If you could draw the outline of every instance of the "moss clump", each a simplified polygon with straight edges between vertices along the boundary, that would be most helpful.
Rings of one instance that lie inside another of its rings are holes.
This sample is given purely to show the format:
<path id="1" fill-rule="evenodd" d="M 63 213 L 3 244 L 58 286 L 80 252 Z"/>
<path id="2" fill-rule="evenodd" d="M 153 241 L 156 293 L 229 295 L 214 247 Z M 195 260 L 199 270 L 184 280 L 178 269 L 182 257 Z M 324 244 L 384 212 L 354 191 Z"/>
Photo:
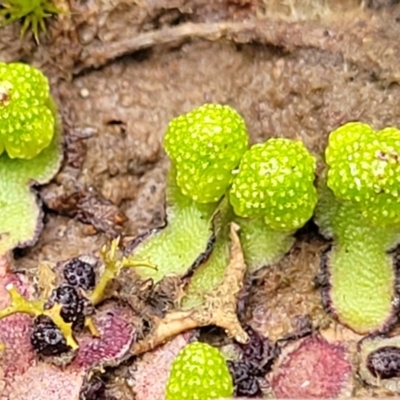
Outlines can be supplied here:
<path id="1" fill-rule="evenodd" d="M 31 28 L 36 42 L 39 43 L 39 36 L 40 30 L 46 31 L 45 19 L 55 14 L 61 13 L 62 11 L 55 7 L 51 0 L 0 0 L 0 5 L 3 9 L 0 9 L 0 27 L 5 26 L 21 19 L 24 20 L 21 29 L 21 36 L 23 36 L 29 28 Z"/>

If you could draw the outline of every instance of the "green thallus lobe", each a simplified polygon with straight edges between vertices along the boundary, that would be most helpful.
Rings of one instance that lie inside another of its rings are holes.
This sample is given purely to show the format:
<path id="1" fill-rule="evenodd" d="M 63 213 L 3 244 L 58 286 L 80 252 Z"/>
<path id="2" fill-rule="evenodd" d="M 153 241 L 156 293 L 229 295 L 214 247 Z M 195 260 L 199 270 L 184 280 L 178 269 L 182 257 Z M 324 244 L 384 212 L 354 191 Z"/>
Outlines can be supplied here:
<path id="1" fill-rule="evenodd" d="M 173 274 L 184 275 L 202 252 L 206 249 L 208 242 L 212 235 L 212 220 L 213 212 L 216 206 L 215 203 L 207 204 L 198 204 L 189 198 L 183 195 L 176 184 L 175 171 L 173 167 L 169 173 L 168 179 L 166 212 L 167 216 L 167 225 L 153 233 L 135 248 L 130 258 L 136 260 L 145 259 L 157 266 L 157 270 L 154 271 L 147 268 L 140 268 L 136 269 L 142 278 L 151 278 L 156 282 L 160 281 L 166 274 Z"/>
<path id="2" fill-rule="evenodd" d="M 329 283 L 324 292 L 325 301 L 328 307 L 341 322 L 360 333 L 366 333 L 383 330 L 395 321 L 394 316 L 398 295 L 395 288 L 396 278 L 394 261 L 388 252 L 396 246 L 400 237 L 400 204 L 397 199 L 400 186 L 399 173 L 400 131 L 394 128 L 388 128 L 376 133 L 368 125 L 361 123 L 348 123 L 331 133 L 326 151 L 327 176 L 321 179 L 319 201 L 316 214 L 318 224 L 325 235 L 334 239 L 334 246 L 328 258 L 326 267 Z"/>

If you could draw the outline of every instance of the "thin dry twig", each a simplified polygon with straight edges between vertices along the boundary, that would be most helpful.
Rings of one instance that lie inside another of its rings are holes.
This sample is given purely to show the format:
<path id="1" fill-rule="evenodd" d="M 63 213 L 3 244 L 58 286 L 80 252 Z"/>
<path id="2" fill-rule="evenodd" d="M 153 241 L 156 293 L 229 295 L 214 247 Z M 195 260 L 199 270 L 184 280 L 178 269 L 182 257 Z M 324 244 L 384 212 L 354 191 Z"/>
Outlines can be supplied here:
<path id="1" fill-rule="evenodd" d="M 202 305 L 191 310 L 185 311 L 173 311 L 169 313 L 163 318 L 158 321 L 154 330 L 144 339 L 136 343 L 133 348 L 133 353 L 136 355 L 146 352 L 164 343 L 171 338 L 185 331 L 208 325 L 214 325 L 223 328 L 230 337 L 241 343 L 246 343 L 249 337 L 240 324 L 236 312 L 238 296 L 242 287 L 246 268 L 240 242 L 237 233 L 238 228 L 235 224 L 231 224 L 231 229 L 230 233 L 231 241 L 231 250 L 230 261 L 227 267 L 224 278 L 221 284 L 207 295 Z"/>
<path id="2" fill-rule="evenodd" d="M 133 53 L 157 45 L 179 43 L 189 39 L 198 38 L 214 41 L 224 38 L 240 43 L 258 43 L 276 46 L 291 52 L 299 48 L 313 48 L 342 55 L 345 61 L 353 63 L 366 70 L 373 71 L 383 79 L 390 81 L 400 81 L 400 67 L 397 62 L 400 51 L 400 43 L 381 29 L 383 23 L 378 19 L 371 19 L 369 14 L 365 13 L 358 18 L 349 17 L 338 20 L 289 22 L 269 19 L 258 20 L 254 19 L 241 22 L 230 21 L 210 23 L 194 23 L 190 22 L 149 32 L 141 33 L 136 36 L 109 43 L 104 43 L 83 49 L 80 58 L 75 67 L 74 73 L 78 74 L 89 68 L 98 68 L 121 56 Z"/>
<path id="3" fill-rule="evenodd" d="M 75 68 L 74 73 L 77 74 L 88 68 L 98 68 L 119 57 L 160 44 L 168 44 L 177 42 L 191 38 L 202 38 L 210 40 L 217 40 L 225 36 L 243 31 L 244 30 L 254 28 L 254 22 L 248 22 L 241 23 L 233 22 L 220 22 L 218 23 L 185 23 L 175 27 L 170 27 L 158 30 L 142 33 L 135 37 L 125 39 L 109 43 L 104 43 L 94 48 L 88 50 L 81 58 L 80 62 Z"/>

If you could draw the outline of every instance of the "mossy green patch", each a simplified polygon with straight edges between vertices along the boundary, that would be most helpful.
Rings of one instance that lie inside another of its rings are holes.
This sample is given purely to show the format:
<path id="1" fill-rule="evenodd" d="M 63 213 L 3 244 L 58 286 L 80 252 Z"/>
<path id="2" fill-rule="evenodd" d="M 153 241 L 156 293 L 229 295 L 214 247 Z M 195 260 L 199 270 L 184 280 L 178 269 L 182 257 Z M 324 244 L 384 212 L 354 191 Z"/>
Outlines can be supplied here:
<path id="1" fill-rule="evenodd" d="M 37 43 L 39 43 L 39 36 L 40 30 L 46 31 L 45 19 L 55 14 L 63 13 L 60 9 L 56 8 L 52 0 L 1 0 L 0 5 L 4 8 L 0 10 L 0 27 L 5 26 L 21 19 L 23 19 L 23 23 L 21 29 L 21 36 L 23 36 L 29 28 L 31 28 Z"/>

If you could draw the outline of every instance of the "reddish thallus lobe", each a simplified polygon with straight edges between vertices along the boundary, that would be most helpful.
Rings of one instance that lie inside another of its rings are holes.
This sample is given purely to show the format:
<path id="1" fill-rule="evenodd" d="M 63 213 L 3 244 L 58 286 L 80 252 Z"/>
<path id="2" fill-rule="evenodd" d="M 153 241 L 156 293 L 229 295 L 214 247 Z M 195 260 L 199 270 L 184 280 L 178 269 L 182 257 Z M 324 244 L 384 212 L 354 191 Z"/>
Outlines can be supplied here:
<path id="1" fill-rule="evenodd" d="M 271 382 L 272 387 L 277 398 L 334 398 L 339 396 L 348 383 L 351 376 L 352 367 L 348 360 L 345 347 L 339 344 L 332 344 L 320 337 L 312 336 L 300 341 L 300 344 L 291 351 L 283 355 L 283 358 L 273 376 Z"/>
<path id="2" fill-rule="evenodd" d="M 61 400 L 78 400 L 87 372 L 97 365 L 113 364 L 125 356 L 134 339 L 135 329 L 128 321 L 132 321 L 134 317 L 128 308 L 111 303 L 110 302 L 100 310 L 94 317 L 94 323 L 100 334 L 100 338 L 94 338 L 87 332 L 77 337 L 80 347 L 75 359 L 64 369 L 59 368 L 47 362 L 43 362 L 38 360 L 30 342 L 30 337 L 32 330 L 32 317 L 19 313 L 0 320 L 0 343 L 6 346 L 1 353 L 0 376 L 0 392 L 2 400 L 34 400 L 51 398 Z M 1 264 L 4 260 L 0 259 L 0 307 L 3 308 L 8 305 L 9 295 L 5 288 L 10 282 L 25 296 L 32 297 L 33 291 L 24 276 L 11 273 Z"/>
<path id="3" fill-rule="evenodd" d="M 135 373 L 133 374 L 135 398 L 137 400 L 164 400 L 166 388 L 172 364 L 179 352 L 190 342 L 195 338 L 195 331 L 190 331 L 177 336 L 163 345 L 150 352 L 145 353 L 141 358 L 137 359 L 134 368 Z"/>

